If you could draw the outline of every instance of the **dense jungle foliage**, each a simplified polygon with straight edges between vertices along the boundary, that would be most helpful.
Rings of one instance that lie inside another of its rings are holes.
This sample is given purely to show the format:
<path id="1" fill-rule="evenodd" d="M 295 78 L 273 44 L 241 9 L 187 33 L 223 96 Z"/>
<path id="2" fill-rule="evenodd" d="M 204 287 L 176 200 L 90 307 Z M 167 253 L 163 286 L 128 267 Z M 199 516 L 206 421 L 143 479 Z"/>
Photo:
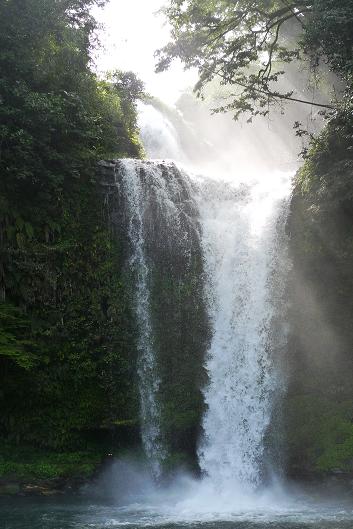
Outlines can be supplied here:
<path id="1" fill-rule="evenodd" d="M 353 263 L 353 124 L 350 89 L 345 99 L 320 136 L 313 141 L 303 167 L 298 173 L 292 202 L 288 229 L 291 239 L 290 247 L 293 266 L 289 288 L 290 302 L 289 314 L 292 325 L 289 344 L 290 384 L 287 404 L 288 451 L 289 465 L 293 473 L 330 471 L 353 472 L 353 394 L 352 390 L 353 360 L 352 350 L 353 338 L 352 326 L 353 312 L 353 279 L 352 275 Z"/>
<path id="2" fill-rule="evenodd" d="M 143 86 L 133 74 L 117 72 L 104 80 L 97 78 L 91 67 L 91 51 L 95 45 L 96 23 L 89 12 L 94 0 L 2 0 L 0 4 L 0 363 L 0 437 L 1 441 L 0 474 L 10 472 L 7 445 L 32 446 L 49 450 L 111 451 L 111 437 L 117 431 L 114 446 L 124 443 L 134 427 L 137 415 L 136 392 L 134 384 L 134 331 L 124 285 L 121 281 L 121 249 L 109 230 L 103 196 L 96 181 L 96 164 L 99 159 L 114 156 L 141 156 L 136 120 L 135 100 L 142 95 Z M 27 461 L 34 461 L 41 456 L 28 447 Z M 88 457 L 82 455 L 83 470 Z M 20 458 L 14 452 L 14 462 Z"/>

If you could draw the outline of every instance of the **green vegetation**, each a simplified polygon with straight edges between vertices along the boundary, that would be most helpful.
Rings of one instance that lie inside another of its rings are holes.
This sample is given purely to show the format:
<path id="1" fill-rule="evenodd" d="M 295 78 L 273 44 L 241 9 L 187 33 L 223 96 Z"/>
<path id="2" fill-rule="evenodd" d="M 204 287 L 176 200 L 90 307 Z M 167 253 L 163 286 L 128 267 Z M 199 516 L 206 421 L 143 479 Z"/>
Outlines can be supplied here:
<path id="1" fill-rule="evenodd" d="M 330 400 L 324 395 L 319 396 L 315 395 L 302 395 L 292 398 L 289 402 L 287 410 L 287 421 L 290 425 L 290 434 L 287 438 L 288 444 L 287 450 L 291 460 L 291 472 L 300 474 L 304 473 L 313 474 L 311 473 L 344 472 L 351 473 L 353 469 L 353 433 L 352 414 L 353 400 L 340 402 L 335 399 Z"/>
<path id="2" fill-rule="evenodd" d="M 122 279 L 122 245 L 110 232 L 104 194 L 96 178 L 96 163 L 102 158 L 142 155 L 138 137 L 135 102 L 142 95 L 143 87 L 133 74 L 117 72 L 105 80 L 98 79 L 90 68 L 90 57 L 96 24 L 89 12 L 94 0 L 8 0 L 0 4 L 0 377 L 0 437 L 14 446 L 31 445 L 44 450 L 41 464 L 39 454 L 22 467 L 21 452 L 11 458 L 1 449 L 0 475 L 12 472 L 54 475 L 75 470 L 75 457 L 80 468 L 89 471 L 98 456 L 70 455 L 64 465 L 65 451 L 86 450 L 100 444 L 105 450 L 136 441 L 135 425 L 138 412 L 134 374 L 135 370 L 134 324 L 130 311 L 126 286 Z"/>
<path id="3" fill-rule="evenodd" d="M 353 240 L 352 125 L 350 116 L 343 111 L 333 118 L 318 139 L 314 141 L 303 168 L 298 172 L 288 228 L 291 236 L 290 248 L 294 265 L 289 290 L 291 303 L 289 315 L 292 326 L 289 345 L 290 373 L 290 384 L 287 404 L 290 410 L 287 425 L 290 443 L 288 452 L 292 468 L 304 467 L 306 471 L 352 471 L 353 451 L 352 435 L 353 399 L 352 383 L 353 363 L 352 351 L 353 335 L 352 321 L 353 307 Z"/>
<path id="4" fill-rule="evenodd" d="M 214 79 L 229 87 L 228 100 L 214 111 L 219 112 L 231 111 L 236 119 L 243 113 L 248 114 L 250 122 L 253 115 L 268 115 L 270 105 L 277 105 L 288 100 L 304 103 L 303 97 L 286 88 L 286 84 L 279 81 L 290 72 L 289 64 L 295 62 L 302 67 L 303 63 L 314 64 L 312 57 L 318 58 L 327 57 L 335 68 L 343 71 L 340 58 L 336 55 L 336 47 L 340 45 L 345 54 L 345 59 L 351 55 L 349 47 L 352 21 L 352 8 L 350 0 L 300 0 L 287 2 L 282 0 L 237 0 L 171 0 L 165 11 L 172 28 L 172 40 L 159 53 L 158 71 L 162 71 L 168 68 L 174 59 L 181 59 L 187 68 L 198 68 L 199 80 L 195 87 L 196 94 L 201 95 L 205 86 Z M 319 102 L 318 106 L 331 107 Z"/>
<path id="5" fill-rule="evenodd" d="M 18 480 L 39 479 L 37 480 L 51 479 L 60 477 L 65 478 L 83 478 L 91 476 L 97 467 L 101 462 L 104 452 L 99 453 L 99 450 L 80 452 L 57 452 L 35 449 L 31 447 L 23 446 L 17 447 L 12 444 L 1 443 L 0 447 L 1 451 L 0 460 L 0 478 L 10 479 L 14 477 Z"/>
<path id="6" fill-rule="evenodd" d="M 320 136 L 312 141 L 303 166 L 297 175 L 288 228 L 291 238 L 290 248 L 294 266 L 289 287 L 291 305 L 289 315 L 292 325 L 289 344 L 290 382 L 286 406 L 286 425 L 289 443 L 288 452 L 290 472 L 353 472 L 353 396 L 352 385 L 353 361 L 352 351 L 353 335 L 352 321 L 353 311 L 353 183 L 352 176 L 353 164 L 352 73 L 351 52 L 353 44 L 353 7 L 350 1 L 335 2 L 324 0 L 315 2 L 316 14 L 309 22 L 306 33 L 306 44 L 318 54 L 326 56 L 329 66 L 342 78 L 345 91 L 336 111 L 328 116 L 328 123 Z M 328 15 L 320 17 L 320 10 Z"/>
<path id="7" fill-rule="evenodd" d="M 207 349 L 209 337 L 209 323 L 203 296 L 201 250 L 196 237 L 193 242 L 191 259 L 179 252 L 166 262 L 166 258 L 157 260 L 157 269 L 153 270 L 152 307 L 154 328 L 161 381 L 160 392 L 160 399 L 162 414 L 162 429 L 169 456 L 167 466 L 172 469 L 181 464 L 197 471 L 197 446 L 199 439 L 204 404 L 201 389 L 207 380 L 204 370 L 204 356 Z"/>

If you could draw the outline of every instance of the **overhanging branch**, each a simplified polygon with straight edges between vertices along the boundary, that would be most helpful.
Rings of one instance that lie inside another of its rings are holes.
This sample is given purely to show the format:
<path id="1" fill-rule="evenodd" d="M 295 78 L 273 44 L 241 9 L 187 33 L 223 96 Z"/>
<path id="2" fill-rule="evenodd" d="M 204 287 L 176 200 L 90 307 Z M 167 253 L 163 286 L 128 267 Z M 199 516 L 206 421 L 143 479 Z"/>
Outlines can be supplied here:
<path id="1" fill-rule="evenodd" d="M 224 75 L 221 71 L 216 72 L 209 70 L 212 74 L 220 77 L 228 83 L 226 84 L 234 84 L 246 89 L 248 92 L 253 91 L 267 96 L 271 98 L 276 99 L 285 100 L 317 107 L 323 108 L 331 110 L 335 110 L 334 106 L 327 104 L 308 101 L 283 94 L 277 93 L 272 92 L 261 89 L 254 86 L 249 86 L 239 81 L 231 80 Z M 207 71 L 208 68 L 204 66 L 201 68 Z"/>

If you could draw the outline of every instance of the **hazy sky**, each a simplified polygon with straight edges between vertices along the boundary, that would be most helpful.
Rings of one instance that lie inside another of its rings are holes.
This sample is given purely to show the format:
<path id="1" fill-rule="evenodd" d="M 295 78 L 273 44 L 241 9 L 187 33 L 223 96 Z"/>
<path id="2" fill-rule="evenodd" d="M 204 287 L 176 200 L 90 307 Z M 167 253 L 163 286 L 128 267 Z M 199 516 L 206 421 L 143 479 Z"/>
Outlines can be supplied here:
<path id="1" fill-rule="evenodd" d="M 169 29 L 162 14 L 155 13 L 165 4 L 167 0 L 111 0 L 104 9 L 95 9 L 95 16 L 104 25 L 104 29 L 100 36 L 103 47 L 96 60 L 99 71 L 112 70 L 116 68 L 135 71 L 145 83 L 147 91 L 169 103 L 175 102 L 181 90 L 194 84 L 196 80 L 196 73 L 184 72 L 180 64 L 175 64 L 170 71 L 160 74 L 154 74 L 155 63 L 154 52 L 169 41 Z"/>

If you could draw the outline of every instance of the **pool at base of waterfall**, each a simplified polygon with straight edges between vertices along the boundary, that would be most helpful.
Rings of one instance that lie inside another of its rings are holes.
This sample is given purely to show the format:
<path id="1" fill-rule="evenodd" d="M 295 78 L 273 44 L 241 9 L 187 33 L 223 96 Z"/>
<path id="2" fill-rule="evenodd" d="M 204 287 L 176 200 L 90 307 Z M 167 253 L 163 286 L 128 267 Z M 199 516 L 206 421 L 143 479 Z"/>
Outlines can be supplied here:
<path id="1" fill-rule="evenodd" d="M 138 528 L 143 527 L 155 527 L 173 529 L 186 528 L 199 529 L 260 529 L 264 528 L 279 529 L 353 529 L 353 512 L 342 507 L 319 509 L 314 506 L 303 509 L 300 505 L 287 511 L 272 509 L 268 511 L 240 511 L 223 515 L 210 509 L 209 513 L 186 515 L 184 521 L 171 511 L 169 515 L 167 507 L 159 512 L 150 507 L 136 504 L 132 506 L 120 507 L 82 502 L 34 500 L 23 499 L 19 502 L 7 501 L 0 511 L 2 529 L 100 529 L 120 527 Z"/>
<path id="2" fill-rule="evenodd" d="M 83 496 L 70 498 L 0 498 L 0 528 L 5 529 L 100 529 L 120 527 L 134 528 L 151 527 L 174 529 L 190 528 L 195 529 L 337 529 L 352 529 L 353 523 L 352 493 L 346 490 L 329 499 L 320 492 L 312 489 L 309 493 L 301 491 L 290 495 L 281 493 L 277 496 L 268 491 L 248 498 L 231 494 L 225 497 L 216 493 L 212 499 L 206 494 L 202 497 L 202 490 L 189 496 L 179 490 L 153 492 L 150 496 L 130 498 L 129 502 L 124 504 L 111 500 L 94 499 Z"/>

